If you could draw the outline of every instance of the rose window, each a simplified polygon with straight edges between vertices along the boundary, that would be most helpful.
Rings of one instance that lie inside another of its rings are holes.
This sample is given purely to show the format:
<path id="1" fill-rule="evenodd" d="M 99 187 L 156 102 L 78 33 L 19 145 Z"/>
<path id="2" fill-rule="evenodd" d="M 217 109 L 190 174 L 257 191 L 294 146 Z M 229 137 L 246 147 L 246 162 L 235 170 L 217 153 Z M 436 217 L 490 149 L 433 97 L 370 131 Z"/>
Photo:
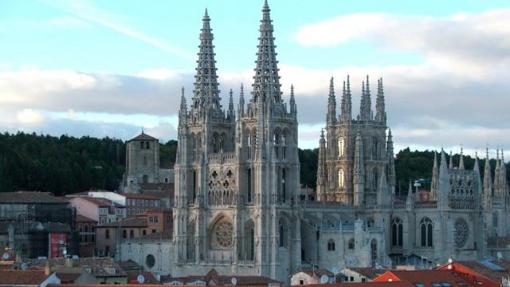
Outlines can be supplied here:
<path id="1" fill-rule="evenodd" d="M 227 222 L 220 222 L 216 227 L 215 234 L 217 243 L 222 247 L 227 248 L 231 247 L 232 246 L 233 238 L 232 234 L 233 232 L 233 227 L 231 223 Z"/>
<path id="2" fill-rule="evenodd" d="M 458 219 L 457 219 L 454 226 L 455 230 L 455 244 L 457 248 L 462 248 L 466 243 L 468 239 L 469 235 L 469 229 L 468 225 L 464 219 L 460 218 Z"/>

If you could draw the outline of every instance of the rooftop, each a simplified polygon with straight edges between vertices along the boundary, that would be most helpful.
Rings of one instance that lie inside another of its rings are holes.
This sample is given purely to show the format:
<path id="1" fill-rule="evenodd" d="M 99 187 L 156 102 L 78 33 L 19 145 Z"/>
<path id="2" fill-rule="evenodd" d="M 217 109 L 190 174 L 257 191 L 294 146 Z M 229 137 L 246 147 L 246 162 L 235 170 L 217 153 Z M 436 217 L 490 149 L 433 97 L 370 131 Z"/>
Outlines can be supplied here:
<path id="1" fill-rule="evenodd" d="M 69 202 L 63 198 L 57 197 L 52 194 L 48 192 L 28 191 L 17 191 L 15 192 L 6 192 L 0 193 L 0 203 L 7 203 L 11 204 L 18 203 L 31 203 L 60 204 L 64 204 Z"/>
<path id="2" fill-rule="evenodd" d="M 381 269 L 370 267 L 352 267 L 348 268 L 345 268 L 351 270 L 366 277 L 370 279 L 374 279 L 378 276 L 382 274 L 387 271 L 385 269 Z"/>
<path id="3" fill-rule="evenodd" d="M 129 217 L 116 222 L 107 223 L 99 226 L 96 228 L 115 227 L 146 227 L 148 226 L 146 217 L 135 216 L 137 217 Z"/>
<path id="4" fill-rule="evenodd" d="M 33 270 L 19 271 L 21 270 L 12 271 L 0 270 L 0 285 L 39 285 L 51 275 L 47 275 L 44 271 L 37 270 Z"/>
<path id="5" fill-rule="evenodd" d="M 142 133 L 135 137 L 129 140 L 128 141 L 128 142 L 135 141 L 141 141 L 145 140 L 152 141 L 158 141 L 158 139 L 146 134 L 142 131 Z"/>
<path id="6" fill-rule="evenodd" d="M 471 286 L 472 284 L 459 275 L 449 270 L 415 270 L 411 271 L 397 270 L 392 270 L 386 272 L 382 274 L 378 277 L 373 280 L 376 282 L 380 282 L 392 280 L 393 281 L 405 281 L 409 282 L 418 287 L 460 287 Z"/>

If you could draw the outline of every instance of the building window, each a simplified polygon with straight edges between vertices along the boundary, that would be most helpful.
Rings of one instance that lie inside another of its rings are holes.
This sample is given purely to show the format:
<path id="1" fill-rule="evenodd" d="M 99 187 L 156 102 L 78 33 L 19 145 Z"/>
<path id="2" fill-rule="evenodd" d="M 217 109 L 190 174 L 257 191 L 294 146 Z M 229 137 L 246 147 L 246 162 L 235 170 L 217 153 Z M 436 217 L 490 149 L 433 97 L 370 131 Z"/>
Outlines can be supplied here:
<path id="1" fill-rule="evenodd" d="M 345 146 L 345 142 L 344 138 L 340 138 L 338 141 L 338 157 L 341 158 L 344 156 Z"/>
<path id="2" fill-rule="evenodd" d="M 130 230 L 130 237 L 131 239 L 134 238 L 134 231 L 132 230 Z"/>
<path id="3" fill-rule="evenodd" d="M 330 239 L 327 244 L 327 250 L 330 251 L 335 251 L 335 243 L 333 239 Z"/>
<path id="4" fill-rule="evenodd" d="M 155 263 L 155 258 L 152 254 L 148 254 L 150 255 L 147 255 L 146 260 L 146 265 L 149 269 L 150 268 L 154 267 Z"/>
<path id="5" fill-rule="evenodd" d="M 432 222 L 427 216 L 420 221 L 421 241 L 421 246 L 424 247 L 432 247 L 433 245 L 433 227 Z"/>
<path id="6" fill-rule="evenodd" d="M 123 238 L 126 239 L 127 237 L 127 231 L 125 230 L 123 230 Z"/>
<path id="7" fill-rule="evenodd" d="M 402 221 L 400 218 L 396 217 L 397 218 L 393 218 L 391 228 L 391 238 L 392 246 L 397 247 L 402 247 L 403 245 L 403 226 Z"/>
<path id="8" fill-rule="evenodd" d="M 142 233 L 145 237 L 146 234 L 146 232 L 145 228 L 142 232 Z"/>
<path id="9" fill-rule="evenodd" d="M 110 231 L 111 230 L 107 229 L 105 231 L 105 239 L 110 239 Z"/>
<path id="10" fill-rule="evenodd" d="M 252 201 L 252 171 L 249 167 L 247 170 L 247 199 L 248 203 L 251 203 Z"/>
<path id="11" fill-rule="evenodd" d="M 144 142 L 142 142 L 144 141 L 140 142 L 140 149 L 144 149 Z"/>
<path id="12" fill-rule="evenodd" d="M 352 237 L 348 242 L 348 249 L 353 250 L 355 247 L 355 241 Z"/>
<path id="13" fill-rule="evenodd" d="M 338 186 L 341 188 L 345 187 L 344 186 L 344 173 L 343 169 L 339 169 L 338 172 Z"/>

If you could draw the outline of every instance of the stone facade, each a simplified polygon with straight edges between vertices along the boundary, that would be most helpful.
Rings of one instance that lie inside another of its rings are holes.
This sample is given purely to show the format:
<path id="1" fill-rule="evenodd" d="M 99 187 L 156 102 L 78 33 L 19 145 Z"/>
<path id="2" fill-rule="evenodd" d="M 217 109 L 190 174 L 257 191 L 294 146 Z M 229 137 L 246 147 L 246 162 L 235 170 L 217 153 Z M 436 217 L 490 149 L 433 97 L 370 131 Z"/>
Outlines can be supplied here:
<path id="1" fill-rule="evenodd" d="M 337 112 L 334 82 L 331 78 L 325 130 L 321 131 L 316 194 L 300 191 L 299 179 L 297 107 L 292 86 L 286 103 L 283 99 L 279 79 L 272 25 L 269 6 L 265 3 L 263 8 L 255 72 L 251 96 L 246 104 L 242 85 L 237 108 L 234 108 L 233 91 L 229 93 L 228 108 L 222 108 L 218 86 L 213 47 L 213 35 L 207 10 L 203 19 L 193 95 L 189 108 L 183 88 L 179 113 L 178 146 L 175 168 L 174 225 L 169 261 L 156 268 L 177 277 L 207 274 L 212 268 L 223 274 L 266 276 L 288 283 L 288 275 L 307 267 L 341 270 L 346 267 L 389 266 L 401 257 L 417 256 L 434 263 L 444 262 L 448 259 L 480 258 L 486 255 L 487 237 L 508 235 L 508 216 L 509 200 L 503 160 L 498 159 L 496 179 L 492 182 L 488 163 L 482 183 L 478 161 L 473 171 L 465 169 L 462 160 L 457 167 L 446 166 L 446 156 L 442 151 L 439 163 L 436 157 L 431 193 L 422 198 L 411 193 L 404 200 L 395 196 L 395 170 L 392 134 L 387 128 L 383 80 L 378 80 L 374 114 L 372 110 L 370 82 L 368 76 L 363 83 L 359 116 L 353 118 L 350 82 L 348 76 L 343 85 L 339 116 Z"/>

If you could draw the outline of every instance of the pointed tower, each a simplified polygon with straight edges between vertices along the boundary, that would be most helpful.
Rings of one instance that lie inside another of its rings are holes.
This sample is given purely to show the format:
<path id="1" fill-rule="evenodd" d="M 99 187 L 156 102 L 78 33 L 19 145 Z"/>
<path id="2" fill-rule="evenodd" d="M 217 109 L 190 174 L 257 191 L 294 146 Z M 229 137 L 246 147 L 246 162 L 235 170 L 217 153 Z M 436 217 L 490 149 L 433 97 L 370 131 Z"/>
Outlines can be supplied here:
<path id="1" fill-rule="evenodd" d="M 381 78 L 379 79 L 378 80 L 378 90 L 376 102 L 376 121 L 380 122 L 381 123 L 386 124 L 386 118 L 385 103 L 383 85 L 383 79 Z"/>
<path id="2" fill-rule="evenodd" d="M 365 172 L 363 151 L 364 151 L 362 136 L 359 133 L 356 137 L 355 145 L 353 181 L 354 187 L 354 203 L 353 201 L 354 206 L 362 206 L 364 203 L 365 179 Z"/>
<path id="3" fill-rule="evenodd" d="M 268 102 L 268 104 L 281 102 L 281 94 L 278 71 L 275 48 L 273 33 L 273 27 L 270 15 L 270 9 L 266 1 L 264 4 L 262 11 L 263 15 L 260 26 L 259 31 L 260 32 L 253 88 L 252 95 L 253 95 L 252 102 L 258 102 L 261 98 L 263 102 Z"/>
<path id="4" fill-rule="evenodd" d="M 483 199 L 482 197 L 483 204 L 483 208 L 486 210 L 490 210 L 492 205 L 492 197 L 493 193 L 492 186 L 492 180 L 490 162 L 488 148 L 486 151 L 486 157 L 484 169 L 483 190 Z"/>
<path id="5" fill-rule="evenodd" d="M 460 170 L 464 170 L 465 168 L 464 163 L 463 148 L 461 148 L 460 155 L 459 165 L 458 169 Z"/>
<path id="6" fill-rule="evenodd" d="M 437 200 L 438 189 L 439 175 L 439 167 L 437 158 L 437 154 L 438 153 L 434 152 L 434 158 L 432 174 L 431 191 L 431 200 Z"/>
<path id="7" fill-rule="evenodd" d="M 412 210 L 414 207 L 414 198 L 412 188 L 412 184 L 411 180 L 409 180 L 408 189 L 408 191 L 406 199 L 406 209 L 408 210 Z"/>
<path id="8" fill-rule="evenodd" d="M 364 121 L 368 121 L 371 120 L 371 113 L 372 115 L 371 106 L 371 99 L 369 83 L 369 77 L 367 74 L 366 79 L 366 84 L 364 81 L 362 84 L 362 97 L 360 103 L 360 120 Z"/>
<path id="9" fill-rule="evenodd" d="M 506 167 L 504 157 L 504 152 L 502 148 L 501 150 L 501 158 L 500 162 L 499 175 L 500 179 L 499 180 L 500 198 L 504 199 L 508 196 L 507 177 Z"/>
<path id="10" fill-rule="evenodd" d="M 238 117 L 243 117 L 244 115 L 245 100 L 244 99 L 244 89 L 243 84 L 241 84 L 240 91 L 239 101 L 238 106 Z"/>
<path id="11" fill-rule="evenodd" d="M 216 65 L 213 41 L 214 37 L 210 25 L 210 19 L 206 8 L 204 16 L 202 20 L 203 24 L 200 35 L 200 41 L 197 64 L 194 87 L 193 96 L 192 112 L 196 118 L 200 118 L 205 119 L 206 116 L 220 117 L 224 114 L 221 109 L 221 99 L 219 95 Z"/>
<path id="12" fill-rule="evenodd" d="M 324 129 L 321 129 L 319 144 L 318 159 L 317 182 L 317 201 L 326 201 L 326 183 L 327 179 L 326 168 L 326 161 L 325 163 L 326 155 L 326 142 L 324 134 Z"/>
<path id="13" fill-rule="evenodd" d="M 441 150 L 441 157 L 439 169 L 438 191 L 437 194 L 437 206 L 442 210 L 449 209 L 449 203 L 448 196 L 450 192 L 450 183 L 449 170 L 446 161 L 446 155 L 444 151 L 445 150 Z"/>
<path id="14" fill-rule="evenodd" d="M 290 102 L 290 114 L 294 116 L 295 118 L 297 115 L 297 107 L 294 94 L 294 87 L 295 86 L 291 85 L 291 90 L 290 99 L 289 104 Z"/>
<path id="15" fill-rule="evenodd" d="M 227 116 L 227 119 L 231 121 L 235 121 L 235 115 L 233 99 L 233 91 L 234 90 L 230 89 L 229 94 L 229 104 Z"/>
<path id="16" fill-rule="evenodd" d="M 449 164 L 448 168 L 450 169 L 453 169 L 454 168 L 453 161 L 453 154 L 451 150 L 450 152 L 449 160 Z"/>
<path id="17" fill-rule="evenodd" d="M 352 119 L 352 103 L 350 85 L 350 80 L 349 75 L 347 75 L 347 79 L 348 80 L 344 81 L 342 98 L 341 103 L 341 113 L 340 118 L 343 123 L 350 123 Z"/>
<path id="18" fill-rule="evenodd" d="M 185 126 L 187 122 L 187 105 L 185 95 L 185 90 L 183 86 L 181 89 L 181 100 L 179 112 L 179 126 Z"/>
<path id="19" fill-rule="evenodd" d="M 329 125 L 334 125 L 336 122 L 336 101 L 334 87 L 334 78 L 332 77 L 331 76 L 330 81 L 328 99 L 327 123 Z"/>

